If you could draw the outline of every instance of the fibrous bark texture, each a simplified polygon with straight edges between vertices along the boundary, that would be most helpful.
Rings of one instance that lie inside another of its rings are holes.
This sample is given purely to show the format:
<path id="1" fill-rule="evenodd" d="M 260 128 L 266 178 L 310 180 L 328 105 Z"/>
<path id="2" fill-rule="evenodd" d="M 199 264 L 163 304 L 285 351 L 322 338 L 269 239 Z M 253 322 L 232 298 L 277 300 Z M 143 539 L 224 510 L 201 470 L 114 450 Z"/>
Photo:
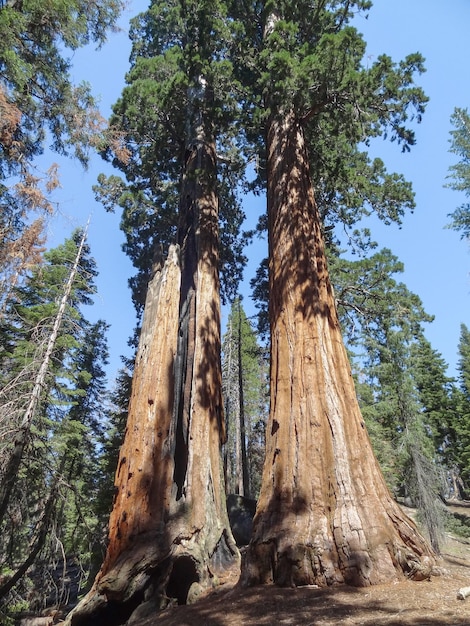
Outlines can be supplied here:
<path id="1" fill-rule="evenodd" d="M 391 497 L 373 453 L 355 394 L 355 388 L 341 334 L 331 285 L 329 279 L 319 215 L 314 200 L 302 127 L 292 112 L 282 117 L 272 118 L 268 127 L 268 211 L 270 255 L 271 401 L 265 465 L 252 538 L 242 566 L 242 582 L 246 585 L 273 582 L 283 586 L 348 584 L 366 586 L 396 579 L 406 575 L 413 577 L 425 576 L 433 561 L 433 553 L 415 527 Z"/>
<path id="2" fill-rule="evenodd" d="M 138 352 L 136 360 L 126 433 L 117 468 L 115 501 L 109 524 L 109 545 L 105 561 L 90 592 L 68 619 L 68 624 L 129 624 L 171 602 L 184 603 L 193 601 L 201 590 L 217 583 L 217 576 L 240 558 L 228 522 L 221 459 L 221 446 L 224 436 L 221 391 L 219 293 L 217 243 L 218 204 L 214 191 L 215 153 L 214 146 L 199 139 L 187 152 L 186 171 L 181 194 L 179 245 L 171 248 L 163 267 L 159 267 L 149 285 Z"/>

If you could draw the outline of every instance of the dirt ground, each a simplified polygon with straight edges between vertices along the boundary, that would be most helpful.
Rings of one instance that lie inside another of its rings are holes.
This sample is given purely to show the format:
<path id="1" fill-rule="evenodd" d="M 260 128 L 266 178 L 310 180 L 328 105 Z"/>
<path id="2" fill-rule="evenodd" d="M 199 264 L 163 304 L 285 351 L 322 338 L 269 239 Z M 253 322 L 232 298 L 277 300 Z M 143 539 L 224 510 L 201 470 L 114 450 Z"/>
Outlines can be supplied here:
<path id="1" fill-rule="evenodd" d="M 407 581 L 360 589 L 345 586 L 336 588 L 322 589 L 311 587 L 284 589 L 272 586 L 241 589 L 236 585 L 237 573 L 233 572 L 230 578 L 218 589 L 208 594 L 193 605 L 172 607 L 153 617 L 140 622 L 138 626 L 242 626 L 246 625 L 265 626 L 330 626 L 334 625 L 355 626 L 470 626 L 470 597 L 464 600 L 457 599 L 459 588 L 470 587 L 470 540 L 465 540 L 449 535 L 442 547 L 442 555 L 438 562 L 439 575 L 432 576 L 430 581 L 415 582 Z M 470 506 L 465 512 L 470 515 Z"/>

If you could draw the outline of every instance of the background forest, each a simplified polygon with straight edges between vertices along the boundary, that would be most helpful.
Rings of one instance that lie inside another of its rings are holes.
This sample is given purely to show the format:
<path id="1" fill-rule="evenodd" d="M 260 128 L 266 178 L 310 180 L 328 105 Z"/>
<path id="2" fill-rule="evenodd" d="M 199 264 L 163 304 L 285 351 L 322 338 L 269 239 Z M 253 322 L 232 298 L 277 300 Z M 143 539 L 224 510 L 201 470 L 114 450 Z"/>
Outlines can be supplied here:
<path id="1" fill-rule="evenodd" d="M 0 9 L 0 204 L 0 606 L 5 624 L 18 612 L 69 603 L 69 596 L 91 581 L 103 558 L 118 453 L 124 431 L 134 355 L 149 272 L 158 238 L 164 245 L 174 227 L 169 213 L 154 214 L 153 205 L 175 206 L 175 178 L 171 160 L 166 153 L 141 153 L 147 128 L 156 121 L 139 106 L 155 97 L 163 100 L 167 68 L 160 68 L 162 93 L 137 93 L 144 71 L 136 59 L 149 53 L 148 24 L 136 17 L 131 28 L 133 46 L 127 90 L 121 91 L 128 63 L 113 61 L 123 34 L 113 35 L 118 18 L 126 31 L 129 18 L 148 6 L 124 7 L 113 0 L 106 0 L 95 12 L 87 2 L 50 3 L 49 13 L 31 3 L 3 2 Z M 345 341 L 351 358 L 357 393 L 376 455 L 393 495 L 417 507 L 434 547 L 438 550 L 441 531 L 447 525 L 464 534 L 470 531 L 446 515 L 442 502 L 452 498 L 470 498 L 470 334 L 467 310 L 455 303 L 469 298 L 467 281 L 457 299 L 441 298 L 450 318 L 440 311 L 440 334 L 455 357 L 451 367 L 433 341 L 433 311 L 423 304 L 419 278 L 407 283 L 400 249 L 420 241 L 433 248 L 434 264 L 446 267 L 447 252 L 439 234 L 434 242 L 408 222 L 407 211 L 435 212 L 435 206 L 422 207 L 413 194 L 413 179 L 395 173 L 418 149 L 426 127 L 428 88 L 420 71 L 433 68 L 417 54 L 412 60 L 417 85 L 407 97 L 415 106 L 414 130 L 381 153 L 375 134 L 350 150 L 350 138 L 330 128 L 315 129 L 320 168 L 312 173 L 323 218 L 331 274 Z M 226 202 L 222 220 L 222 273 L 224 305 L 222 357 L 224 402 L 228 439 L 224 451 L 227 491 L 255 499 L 259 491 L 268 403 L 268 353 L 266 240 L 260 159 L 255 150 L 238 150 L 236 129 L 227 124 L 222 142 L 228 164 L 222 182 Z M 455 205 L 440 208 L 442 240 L 466 251 L 470 232 L 470 210 L 465 198 L 470 194 L 470 116 L 457 95 L 451 112 L 437 121 L 447 138 L 444 174 L 437 184 L 454 190 Z M 99 107 L 100 80 L 91 64 L 102 55 L 107 61 L 106 72 L 113 85 Z M 355 24 L 367 43 L 382 2 L 375 2 L 369 22 Z M 414 168 L 427 171 L 430 161 L 444 159 L 431 151 L 415 156 Z M 432 266 L 422 280 L 439 294 L 442 276 Z M 99 275 L 102 256 L 113 259 L 102 290 Z M 395 247 L 387 233 L 402 223 L 403 243 Z M 372 217 L 366 198 L 374 197 L 382 212 L 382 222 Z M 468 265 L 448 268 L 444 272 L 468 276 Z M 373 63 L 384 50 L 378 46 L 362 63 Z M 411 40 L 397 60 L 417 51 Z M 362 149 L 385 159 L 366 162 Z M 416 28 L 415 14 L 410 10 L 407 27 Z M 452 20 L 463 21 L 457 2 Z M 110 126 L 106 105 L 114 103 Z M 131 263 L 119 257 L 121 244 Z M 106 53 L 105 38 L 111 37 L 111 49 Z M 132 122 L 127 126 L 117 121 L 125 117 Z M 70 197 L 79 200 L 71 211 Z M 92 192 L 103 206 L 91 201 Z"/>

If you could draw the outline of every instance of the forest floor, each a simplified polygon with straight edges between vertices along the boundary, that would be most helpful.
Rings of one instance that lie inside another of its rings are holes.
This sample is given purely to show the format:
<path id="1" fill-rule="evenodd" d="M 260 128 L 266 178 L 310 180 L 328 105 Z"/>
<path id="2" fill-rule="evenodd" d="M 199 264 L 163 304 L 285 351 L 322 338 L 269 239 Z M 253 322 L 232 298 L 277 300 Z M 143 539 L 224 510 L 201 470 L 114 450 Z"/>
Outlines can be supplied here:
<path id="1" fill-rule="evenodd" d="M 432 576 L 431 580 L 418 582 L 406 581 L 360 589 L 346 586 L 325 589 L 316 587 L 282 588 L 271 586 L 261 586 L 243 590 L 237 586 L 238 572 L 232 572 L 224 584 L 200 599 L 195 604 L 168 608 L 155 616 L 141 621 L 137 626 L 282 626 L 286 625 L 297 626 L 401 626 L 470 626 L 470 597 L 464 600 L 457 599 L 459 588 L 470 587 L 470 540 L 447 534 L 438 563 L 440 575 Z M 456 513 L 470 516 L 470 505 L 460 504 L 452 507 Z"/>

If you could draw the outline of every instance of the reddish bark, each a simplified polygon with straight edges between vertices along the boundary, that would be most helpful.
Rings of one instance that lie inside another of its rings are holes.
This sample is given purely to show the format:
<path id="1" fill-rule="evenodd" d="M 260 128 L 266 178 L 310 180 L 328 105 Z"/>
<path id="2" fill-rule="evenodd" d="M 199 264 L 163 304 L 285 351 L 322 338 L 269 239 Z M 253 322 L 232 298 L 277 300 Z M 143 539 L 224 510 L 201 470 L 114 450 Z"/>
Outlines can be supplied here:
<path id="1" fill-rule="evenodd" d="M 424 576 L 433 559 L 433 554 L 413 522 L 404 515 L 389 493 L 372 450 L 356 397 L 354 384 L 342 338 L 326 261 L 319 214 L 315 203 L 302 127 L 292 112 L 271 120 L 268 127 L 268 212 L 270 256 L 271 401 L 262 484 L 252 539 L 242 566 L 242 580 L 245 585 L 274 582 L 284 586 L 315 584 L 323 586 L 341 583 L 365 586 L 408 576 Z"/>
<path id="2" fill-rule="evenodd" d="M 179 246 L 172 247 L 164 265 L 158 269 L 149 287 L 134 375 L 125 439 L 120 455 L 116 476 L 116 497 L 109 525 L 109 545 L 105 561 L 90 592 L 68 619 L 68 624 L 121 623 L 132 616 L 132 620 L 173 602 L 184 603 L 193 601 L 203 588 L 216 584 L 219 575 L 240 558 L 228 522 L 221 459 L 221 446 L 224 436 L 221 388 L 218 262 L 218 202 L 214 191 L 215 171 L 215 147 L 199 138 L 187 152 L 186 171 L 181 194 Z"/>

